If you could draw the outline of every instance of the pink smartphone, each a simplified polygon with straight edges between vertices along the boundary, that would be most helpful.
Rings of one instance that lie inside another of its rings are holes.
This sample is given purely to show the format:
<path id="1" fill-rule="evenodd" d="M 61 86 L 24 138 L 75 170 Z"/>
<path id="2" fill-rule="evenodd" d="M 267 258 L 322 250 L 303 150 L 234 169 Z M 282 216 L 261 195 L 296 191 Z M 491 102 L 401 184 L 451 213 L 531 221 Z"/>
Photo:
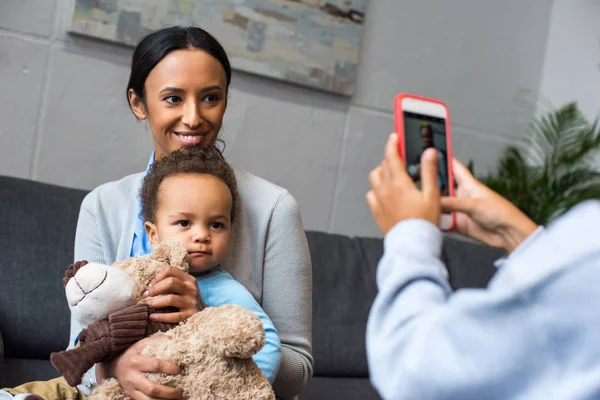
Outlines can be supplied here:
<path id="1" fill-rule="evenodd" d="M 420 161 L 423 151 L 428 148 L 436 148 L 438 155 L 438 182 L 442 196 L 454 196 L 454 182 L 452 166 L 452 153 L 449 108 L 442 102 L 438 100 L 402 93 L 396 96 L 394 103 L 394 110 L 395 130 L 399 138 L 398 145 L 399 154 L 405 162 L 408 174 L 420 188 Z M 441 215 L 440 229 L 447 231 L 454 229 L 456 221 L 455 213 Z"/>

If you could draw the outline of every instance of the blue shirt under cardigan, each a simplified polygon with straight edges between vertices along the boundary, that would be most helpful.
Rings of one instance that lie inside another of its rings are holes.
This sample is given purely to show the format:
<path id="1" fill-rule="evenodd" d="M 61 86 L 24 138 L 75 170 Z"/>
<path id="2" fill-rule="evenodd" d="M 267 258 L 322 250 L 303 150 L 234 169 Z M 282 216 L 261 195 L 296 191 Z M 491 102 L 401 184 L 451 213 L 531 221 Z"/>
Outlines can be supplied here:
<path id="1" fill-rule="evenodd" d="M 135 224 L 131 250 L 130 255 L 133 257 L 150 254 L 151 250 L 151 244 L 144 225 L 145 221 L 141 214 L 142 209 L 141 200 L 138 196 L 138 217 Z M 155 152 L 153 151 L 149 159 L 145 173 L 147 175 L 151 168 L 153 164 L 155 156 Z"/>

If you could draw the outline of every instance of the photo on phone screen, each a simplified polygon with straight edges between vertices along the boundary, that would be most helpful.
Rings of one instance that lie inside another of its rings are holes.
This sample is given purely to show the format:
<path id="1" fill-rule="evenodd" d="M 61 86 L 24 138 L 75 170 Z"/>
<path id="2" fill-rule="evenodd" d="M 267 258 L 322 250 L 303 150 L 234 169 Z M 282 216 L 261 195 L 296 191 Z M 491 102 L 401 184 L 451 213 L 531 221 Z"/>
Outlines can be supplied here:
<path id="1" fill-rule="evenodd" d="M 423 115 L 404 111 L 403 115 L 404 123 L 404 141 L 407 172 L 420 189 L 421 185 L 420 163 L 423 152 L 429 148 L 434 148 L 437 150 L 438 169 L 438 182 L 440 189 L 441 195 L 445 196 L 449 194 L 448 162 L 446 128 L 445 120 L 441 118 Z"/>

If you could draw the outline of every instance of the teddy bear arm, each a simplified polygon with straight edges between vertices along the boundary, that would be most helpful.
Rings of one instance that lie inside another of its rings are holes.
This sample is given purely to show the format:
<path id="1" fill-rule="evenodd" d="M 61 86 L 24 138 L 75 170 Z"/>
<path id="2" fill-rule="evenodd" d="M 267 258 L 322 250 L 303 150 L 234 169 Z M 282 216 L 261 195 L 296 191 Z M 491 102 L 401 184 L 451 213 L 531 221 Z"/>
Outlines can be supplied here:
<path id="1" fill-rule="evenodd" d="M 139 303 L 134 305 L 110 314 L 108 319 L 110 332 L 110 337 L 112 341 L 114 354 L 113 356 L 140 340 L 148 336 L 149 314 L 149 306 L 145 303 Z"/>

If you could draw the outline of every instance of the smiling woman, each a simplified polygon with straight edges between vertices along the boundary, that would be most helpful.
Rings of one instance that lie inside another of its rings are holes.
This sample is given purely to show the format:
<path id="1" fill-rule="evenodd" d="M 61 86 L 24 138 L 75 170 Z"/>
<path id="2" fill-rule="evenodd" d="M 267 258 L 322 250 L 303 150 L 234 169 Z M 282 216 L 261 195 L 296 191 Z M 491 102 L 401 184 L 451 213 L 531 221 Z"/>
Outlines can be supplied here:
<path id="1" fill-rule="evenodd" d="M 231 77 L 231 68 L 226 52 L 216 39 L 200 28 L 173 27 L 152 33 L 141 40 L 134 52 L 129 82 L 126 91 L 130 107 L 136 118 L 148 121 L 154 144 L 146 170 L 100 186 L 88 194 L 81 205 L 75 240 L 75 259 L 108 265 L 131 256 L 150 254 L 152 244 L 144 227 L 139 196 L 142 181 L 156 160 L 187 146 L 214 146 L 222 127 Z M 312 273 L 307 241 L 296 201 L 286 190 L 240 169 L 235 169 L 239 200 L 235 226 L 232 230 L 230 251 L 220 267 L 243 285 L 272 321 L 281 341 L 281 363 L 274 373 L 273 387 L 277 396 L 291 399 L 299 394 L 312 375 L 313 363 L 311 343 L 312 317 Z M 148 399 L 180 399 L 183 395 L 181 389 L 157 385 L 146 378 L 146 372 L 179 373 L 179 368 L 171 363 L 142 356 L 140 351 L 153 339 L 147 338 L 138 342 L 112 361 L 98 364 L 87 373 L 78 389 L 65 390 L 66 383 L 56 380 L 43 384 L 26 384 L 9 392 L 39 394 L 48 398 L 83 399 L 98 380 L 115 376 L 127 395 L 135 400 Z M 166 269 L 148 289 L 150 297 L 165 294 L 162 306 L 178 308 L 178 312 L 153 315 L 155 321 L 179 323 L 198 310 L 200 293 L 196 280 L 191 275 L 171 273 Z M 83 327 L 71 318 L 71 348 Z M 195 186 L 186 190 L 201 190 Z"/>
<path id="2" fill-rule="evenodd" d="M 140 42 L 133 56 L 131 74 L 127 90 L 128 101 L 135 116 L 141 120 L 147 119 L 152 131 L 157 157 L 188 145 L 210 145 L 215 142 L 221 128 L 227 103 L 227 91 L 231 78 L 231 68 L 225 52 L 215 39 L 200 30 L 182 40 L 165 40 L 171 35 L 169 30 L 155 32 L 156 38 Z"/>
<path id="3" fill-rule="evenodd" d="M 279 396 L 289 398 L 297 396 L 311 376 L 313 363 L 310 338 L 312 313 L 311 304 L 311 265 L 304 231 L 296 201 L 286 190 L 241 170 L 235 170 L 241 199 L 239 215 L 233 235 L 231 255 L 221 265 L 249 290 L 273 322 L 280 335 L 283 357 L 274 387 Z M 127 95 L 131 109 L 138 119 L 148 121 L 155 149 L 149 160 L 146 173 L 155 160 L 183 147 L 198 145 L 204 147 L 214 145 L 222 128 L 232 71 L 226 52 L 216 39 L 202 29 L 173 27 L 150 34 L 141 41 L 134 52 Z M 76 236 L 75 257 L 108 264 L 129 256 L 147 254 L 152 248 L 144 228 L 138 196 L 143 176 L 143 172 L 99 187 L 84 200 Z M 97 368 L 101 378 L 115 376 L 133 399 L 172 398 L 178 394 L 171 389 L 157 386 L 146 379 L 142 372 L 161 370 L 161 365 L 141 358 L 133 347 L 112 363 Z M 172 293 L 174 300 L 170 305 L 184 310 L 198 294 L 198 287 L 177 282 L 177 277 L 165 276 L 172 284 L 159 286 L 163 290 L 152 294 Z M 72 326 L 72 336 L 76 335 L 80 327 Z M 90 387 L 96 380 L 92 375 L 88 382 Z M 169 371 L 176 371 L 175 366 L 169 366 Z"/>

